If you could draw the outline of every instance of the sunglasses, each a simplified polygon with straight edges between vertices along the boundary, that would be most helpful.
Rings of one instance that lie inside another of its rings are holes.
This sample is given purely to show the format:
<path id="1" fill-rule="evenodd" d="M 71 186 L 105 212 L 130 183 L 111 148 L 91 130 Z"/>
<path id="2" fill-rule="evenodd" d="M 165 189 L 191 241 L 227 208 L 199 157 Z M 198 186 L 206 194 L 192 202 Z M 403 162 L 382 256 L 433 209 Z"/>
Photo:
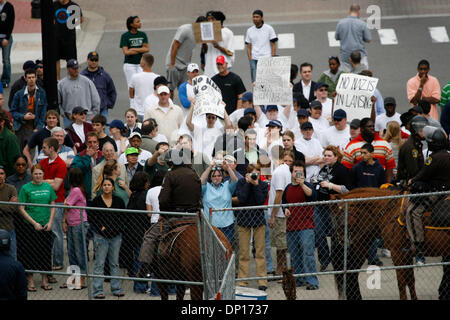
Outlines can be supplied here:
<path id="1" fill-rule="evenodd" d="M 327 89 L 320 89 L 317 91 L 322 92 L 327 91 Z"/>
<path id="2" fill-rule="evenodd" d="M 207 116 L 206 118 L 211 120 L 215 120 L 217 118 L 214 116 Z"/>
<path id="3" fill-rule="evenodd" d="M 23 166 L 21 167 L 25 167 L 28 165 L 25 163 L 16 163 L 15 166 L 18 167 Z"/>
<path id="4" fill-rule="evenodd" d="M 96 62 L 100 61 L 97 59 L 88 59 L 91 61 Z"/>

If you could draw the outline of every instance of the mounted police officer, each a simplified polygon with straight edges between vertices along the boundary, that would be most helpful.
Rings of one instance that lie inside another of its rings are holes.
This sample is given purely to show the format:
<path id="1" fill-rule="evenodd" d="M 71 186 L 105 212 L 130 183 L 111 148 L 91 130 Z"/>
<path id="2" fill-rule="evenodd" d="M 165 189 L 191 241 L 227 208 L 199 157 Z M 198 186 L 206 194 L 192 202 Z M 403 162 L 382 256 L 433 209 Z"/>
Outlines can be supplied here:
<path id="1" fill-rule="evenodd" d="M 181 149 L 172 149 L 165 152 L 164 156 L 166 162 L 170 168 L 164 179 L 159 197 L 159 201 L 160 211 L 173 212 L 197 212 L 201 207 L 202 192 L 200 179 L 196 173 L 191 167 L 192 163 L 193 155 L 191 150 L 185 148 Z M 193 218 L 174 215 L 160 215 L 159 221 L 152 226 L 145 234 L 143 243 L 139 258 L 142 264 L 137 276 L 140 277 L 145 277 L 155 269 L 153 265 L 157 249 L 160 236 L 171 230 L 175 223 L 183 223 L 184 219 L 186 223 Z"/>
<path id="2" fill-rule="evenodd" d="M 408 182 L 411 188 L 411 193 L 436 192 L 450 190 L 450 153 L 448 153 L 449 146 L 449 142 L 448 138 L 443 130 L 439 128 L 426 125 L 423 129 L 423 133 L 428 145 L 428 150 L 432 152 L 430 156 L 426 159 L 425 164 L 421 170 Z M 422 219 L 424 213 L 432 208 L 444 196 L 438 195 L 433 196 L 412 198 L 406 212 L 406 223 L 408 232 L 411 240 L 416 250 L 416 264 L 425 264 L 424 252 L 425 234 Z"/>
<path id="3" fill-rule="evenodd" d="M 10 233 L 4 229 L 0 229 L 0 300 L 27 300 L 27 281 L 24 268 L 21 262 L 16 261 L 8 254 L 11 242 Z"/>
<path id="4" fill-rule="evenodd" d="M 428 121 L 424 116 L 416 115 L 410 120 L 409 125 L 411 134 L 405 143 L 400 147 L 398 158 L 398 165 L 397 180 L 406 183 L 420 171 L 424 165 L 423 146 L 423 142 L 425 139 L 423 132 L 423 128 L 428 125 Z"/>

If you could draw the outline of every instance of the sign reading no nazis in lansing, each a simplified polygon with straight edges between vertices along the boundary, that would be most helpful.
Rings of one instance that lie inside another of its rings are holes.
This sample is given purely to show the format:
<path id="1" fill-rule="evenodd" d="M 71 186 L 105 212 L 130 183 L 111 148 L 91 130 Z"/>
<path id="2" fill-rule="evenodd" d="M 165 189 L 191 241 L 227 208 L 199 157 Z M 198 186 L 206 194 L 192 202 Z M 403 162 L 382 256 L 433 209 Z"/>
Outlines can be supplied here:
<path id="1" fill-rule="evenodd" d="M 336 89 L 337 94 L 335 98 L 334 106 L 334 110 L 341 109 L 345 110 L 347 114 L 347 120 L 350 121 L 354 119 L 360 119 L 371 116 L 372 104 L 371 98 L 374 94 L 378 82 L 377 78 L 370 77 L 349 73 L 342 73 L 340 76 Z"/>
<path id="2" fill-rule="evenodd" d="M 193 115 L 193 117 L 204 114 L 208 113 L 212 113 L 221 118 L 224 118 L 225 105 L 222 101 L 222 96 L 220 88 L 215 84 L 213 80 L 208 77 L 204 75 L 200 75 L 192 79 L 192 84 L 194 88 L 195 100 Z"/>
<path id="3" fill-rule="evenodd" d="M 253 90 L 253 103 L 256 105 L 292 105 L 292 89 L 290 85 L 291 56 L 283 56 L 281 57 L 263 57 L 258 60 L 255 84 Z"/>

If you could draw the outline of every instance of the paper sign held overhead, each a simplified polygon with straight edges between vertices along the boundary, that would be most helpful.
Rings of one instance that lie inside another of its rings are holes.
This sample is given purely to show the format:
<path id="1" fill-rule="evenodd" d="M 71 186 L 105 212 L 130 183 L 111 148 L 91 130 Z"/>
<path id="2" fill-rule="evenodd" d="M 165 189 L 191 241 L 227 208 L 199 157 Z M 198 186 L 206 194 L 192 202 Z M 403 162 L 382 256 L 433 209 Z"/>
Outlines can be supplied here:
<path id="1" fill-rule="evenodd" d="M 206 43 L 214 41 L 220 42 L 222 39 L 221 25 L 219 21 L 215 21 L 213 22 L 206 22 L 194 23 L 192 24 L 193 28 L 194 36 L 196 43 Z"/>
<path id="2" fill-rule="evenodd" d="M 343 73 L 340 77 L 336 89 L 337 94 L 334 101 L 334 110 L 341 109 L 345 110 L 347 114 L 347 120 L 350 121 L 354 119 L 360 119 L 371 116 L 372 104 L 371 98 L 374 94 L 378 82 L 377 78 L 370 77 L 349 73 Z"/>
<path id="3" fill-rule="evenodd" d="M 225 105 L 222 101 L 222 96 L 220 88 L 208 77 L 203 75 L 193 78 L 192 83 L 194 88 L 195 100 L 193 115 L 193 117 L 207 113 L 211 113 L 216 115 L 221 118 L 224 118 Z"/>
<path id="4" fill-rule="evenodd" d="M 291 56 L 284 56 L 282 57 L 263 57 L 258 60 L 255 84 L 253 90 L 253 101 L 255 105 L 292 105 L 292 89 L 290 85 Z"/>

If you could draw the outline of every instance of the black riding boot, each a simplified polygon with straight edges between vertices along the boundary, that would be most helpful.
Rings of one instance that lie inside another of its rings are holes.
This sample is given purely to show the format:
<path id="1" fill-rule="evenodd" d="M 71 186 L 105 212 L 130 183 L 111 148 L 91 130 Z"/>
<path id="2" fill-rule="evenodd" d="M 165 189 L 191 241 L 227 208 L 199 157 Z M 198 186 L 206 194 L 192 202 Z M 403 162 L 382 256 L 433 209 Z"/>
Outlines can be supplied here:
<path id="1" fill-rule="evenodd" d="M 416 264 L 422 265 L 425 264 L 424 247 L 424 242 L 414 242 L 414 245 L 416 249 Z"/>

